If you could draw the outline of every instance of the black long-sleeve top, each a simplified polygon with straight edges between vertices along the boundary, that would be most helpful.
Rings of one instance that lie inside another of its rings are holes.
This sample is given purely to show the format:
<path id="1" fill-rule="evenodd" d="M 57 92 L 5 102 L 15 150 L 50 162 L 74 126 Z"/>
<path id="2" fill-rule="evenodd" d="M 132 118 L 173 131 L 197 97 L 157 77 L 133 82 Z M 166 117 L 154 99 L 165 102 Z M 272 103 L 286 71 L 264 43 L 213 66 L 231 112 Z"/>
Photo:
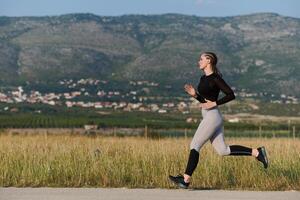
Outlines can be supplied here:
<path id="1" fill-rule="evenodd" d="M 221 76 L 215 73 L 210 74 L 206 76 L 206 75 L 201 76 L 200 81 L 197 88 L 197 93 L 196 91 L 197 96 L 195 98 L 202 103 L 206 103 L 205 99 L 215 102 L 216 102 L 217 105 L 221 105 L 235 99 L 235 97 L 234 93 L 227 83 L 223 80 Z M 218 96 L 220 92 L 220 90 L 226 95 L 220 99 L 218 99 Z"/>

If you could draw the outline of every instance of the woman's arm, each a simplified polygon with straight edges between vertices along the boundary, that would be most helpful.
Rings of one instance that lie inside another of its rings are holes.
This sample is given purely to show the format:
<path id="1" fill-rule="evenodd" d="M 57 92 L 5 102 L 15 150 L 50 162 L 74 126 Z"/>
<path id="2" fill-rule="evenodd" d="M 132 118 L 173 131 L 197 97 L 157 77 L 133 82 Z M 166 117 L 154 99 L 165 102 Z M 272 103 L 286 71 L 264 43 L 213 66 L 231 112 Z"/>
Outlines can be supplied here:
<path id="1" fill-rule="evenodd" d="M 216 76 L 216 78 L 214 78 L 214 81 L 216 84 L 225 95 L 225 96 L 220 99 L 219 98 L 216 102 L 217 105 L 221 105 L 226 103 L 236 98 L 235 97 L 233 90 L 228 86 L 228 85 L 220 76 Z"/>
<path id="2" fill-rule="evenodd" d="M 184 87 L 186 92 L 190 95 L 198 100 L 199 102 L 204 103 L 206 102 L 204 98 L 199 94 L 198 93 L 191 84 L 185 84 L 185 85 Z"/>
<path id="3" fill-rule="evenodd" d="M 201 96 L 198 92 L 196 92 L 196 96 L 193 97 L 196 98 L 199 102 L 203 103 L 207 103 L 206 102 L 205 98 Z"/>

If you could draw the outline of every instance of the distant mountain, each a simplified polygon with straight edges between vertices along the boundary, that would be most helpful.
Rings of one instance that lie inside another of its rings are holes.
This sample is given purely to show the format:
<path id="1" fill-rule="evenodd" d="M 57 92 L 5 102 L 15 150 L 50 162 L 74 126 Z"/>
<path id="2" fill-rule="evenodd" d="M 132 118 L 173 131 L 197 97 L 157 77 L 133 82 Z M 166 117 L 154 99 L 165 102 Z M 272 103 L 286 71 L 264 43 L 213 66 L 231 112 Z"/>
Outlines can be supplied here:
<path id="1" fill-rule="evenodd" d="M 197 83 L 201 74 L 196 65 L 200 51 L 215 51 L 220 59 L 219 67 L 225 78 L 235 88 L 253 92 L 267 92 L 279 95 L 281 93 L 300 97 L 300 19 L 281 16 L 270 12 L 250 15 L 229 17 L 199 17 L 174 14 L 156 15 L 127 15 L 116 17 L 97 16 L 92 14 L 72 14 L 49 17 L 0 17 L 0 82 L 1 86 L 20 84 L 29 81 L 41 81 L 52 82 L 66 78 L 94 78 L 110 80 L 149 80 L 181 87 L 183 83 L 188 82 Z"/>

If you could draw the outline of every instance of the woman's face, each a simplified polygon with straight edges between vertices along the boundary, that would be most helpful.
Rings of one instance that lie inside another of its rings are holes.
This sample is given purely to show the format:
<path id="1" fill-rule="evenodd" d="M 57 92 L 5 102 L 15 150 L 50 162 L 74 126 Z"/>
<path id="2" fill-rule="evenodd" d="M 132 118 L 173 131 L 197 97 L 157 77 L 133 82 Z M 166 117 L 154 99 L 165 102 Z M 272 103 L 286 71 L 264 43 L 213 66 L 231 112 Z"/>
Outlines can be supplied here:
<path id="1" fill-rule="evenodd" d="M 198 64 L 198 65 L 201 70 L 205 69 L 210 63 L 210 61 L 207 57 L 206 59 L 206 56 L 202 54 L 199 59 Z"/>

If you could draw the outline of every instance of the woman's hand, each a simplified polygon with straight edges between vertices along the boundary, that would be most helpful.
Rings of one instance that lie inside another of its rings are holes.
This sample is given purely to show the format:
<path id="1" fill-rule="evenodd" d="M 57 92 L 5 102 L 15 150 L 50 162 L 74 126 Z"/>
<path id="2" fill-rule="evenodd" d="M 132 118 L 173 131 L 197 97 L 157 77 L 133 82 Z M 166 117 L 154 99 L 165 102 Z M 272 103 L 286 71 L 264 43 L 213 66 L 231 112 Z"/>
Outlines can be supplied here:
<path id="1" fill-rule="evenodd" d="M 201 108 L 206 109 L 210 109 L 217 106 L 216 102 L 213 102 L 209 100 L 205 99 L 206 101 L 206 103 L 201 103 L 200 106 Z"/>
<path id="2" fill-rule="evenodd" d="M 184 87 L 185 91 L 190 95 L 194 97 L 196 97 L 196 95 L 197 97 L 196 92 L 194 88 L 191 84 L 185 84 Z"/>

